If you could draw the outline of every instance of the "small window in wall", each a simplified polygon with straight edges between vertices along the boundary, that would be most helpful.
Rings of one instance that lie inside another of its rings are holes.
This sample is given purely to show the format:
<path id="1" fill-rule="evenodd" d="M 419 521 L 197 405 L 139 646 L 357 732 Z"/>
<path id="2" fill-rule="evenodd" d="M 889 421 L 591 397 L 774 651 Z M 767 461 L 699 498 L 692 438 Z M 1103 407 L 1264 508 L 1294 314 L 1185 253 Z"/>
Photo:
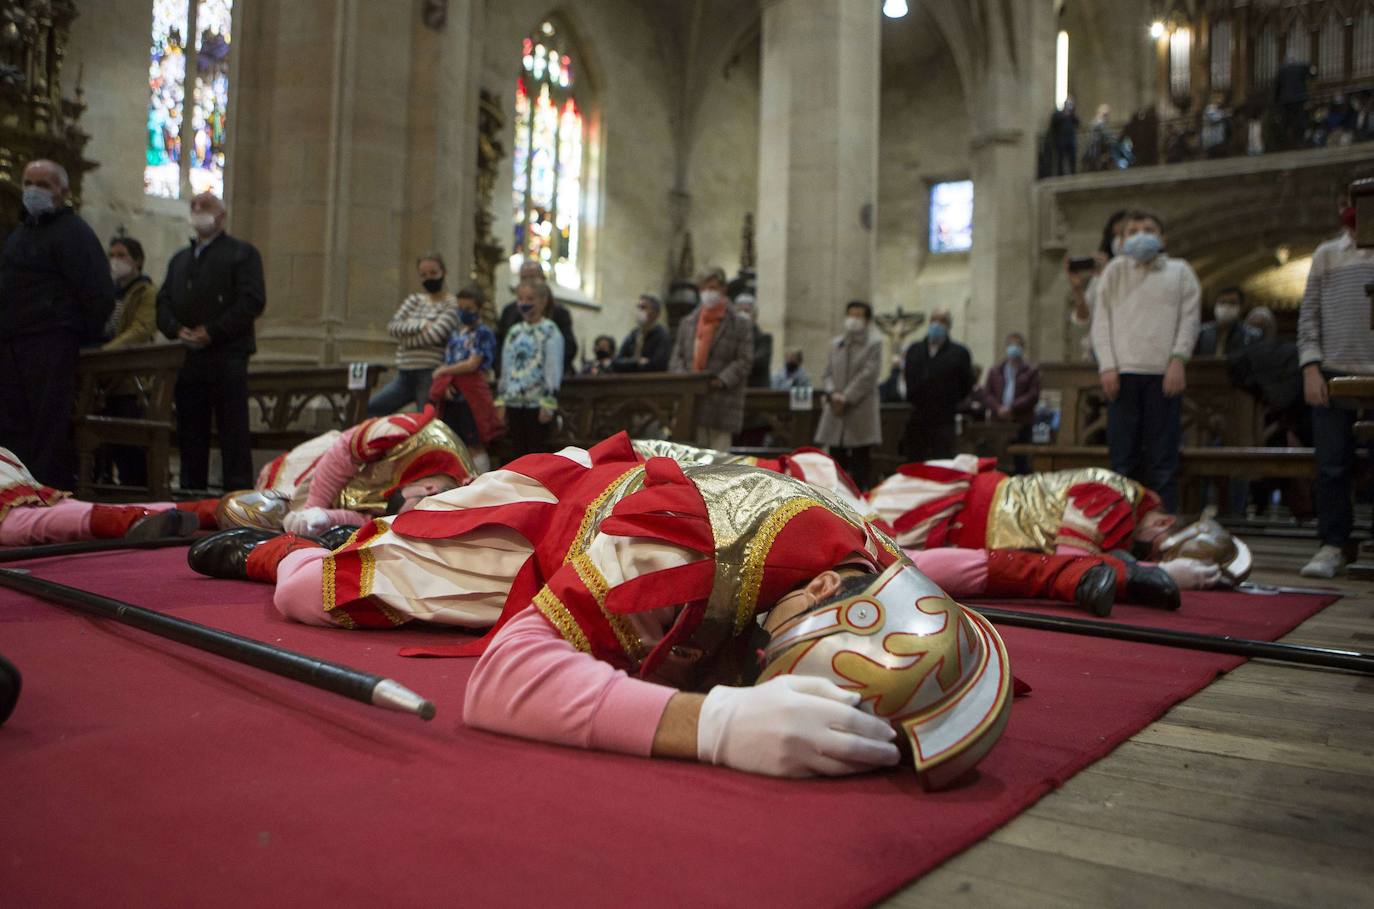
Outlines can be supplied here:
<path id="1" fill-rule="evenodd" d="M 1060 30 L 1057 35 L 1056 48 L 1055 105 L 1057 110 L 1062 110 L 1069 94 L 1068 87 L 1070 38 L 1068 32 Z"/>
<path id="2" fill-rule="evenodd" d="M 516 269 L 524 258 L 538 259 L 559 285 L 581 288 L 581 274 L 578 263 L 581 213 L 584 118 L 577 96 L 574 75 L 576 62 L 570 48 L 551 22 L 545 22 L 523 41 L 520 72 L 516 87 L 513 171 L 514 237 L 512 264 Z"/>
<path id="3" fill-rule="evenodd" d="M 1176 98 L 1185 98 L 1189 95 L 1191 83 L 1190 72 L 1192 37 L 1190 28 L 1178 28 L 1171 33 L 1169 39 L 1169 70 L 1170 92 Z"/>
<path id="4" fill-rule="evenodd" d="M 1310 62 L 1310 43 L 1307 30 L 1296 20 L 1290 27 L 1285 40 L 1284 59 L 1284 64 Z"/>
<path id="5" fill-rule="evenodd" d="M 1318 35 L 1318 78 L 1334 80 L 1342 78 L 1345 73 L 1345 37 L 1343 22 L 1333 14 L 1327 18 Z"/>
<path id="6" fill-rule="evenodd" d="M 1366 11 L 1354 20 L 1353 43 L 1352 76 L 1358 77 L 1374 75 L 1374 11 Z"/>
<path id="7" fill-rule="evenodd" d="M 933 253 L 965 252 L 971 249 L 974 188 L 972 180 L 939 182 L 932 186 L 930 194 L 930 228 L 929 251 Z"/>
<path id="8" fill-rule="evenodd" d="M 1233 28 L 1230 20 L 1220 20 L 1212 25 L 1210 50 L 1211 83 L 1213 90 L 1226 91 L 1231 87 L 1233 46 Z"/>
<path id="9" fill-rule="evenodd" d="M 154 0 L 151 31 L 144 185 L 146 194 L 172 199 L 180 198 L 185 185 L 194 193 L 209 191 L 223 197 L 226 162 L 226 144 L 233 0 Z M 187 94 L 187 35 L 194 35 L 195 67 Z"/>

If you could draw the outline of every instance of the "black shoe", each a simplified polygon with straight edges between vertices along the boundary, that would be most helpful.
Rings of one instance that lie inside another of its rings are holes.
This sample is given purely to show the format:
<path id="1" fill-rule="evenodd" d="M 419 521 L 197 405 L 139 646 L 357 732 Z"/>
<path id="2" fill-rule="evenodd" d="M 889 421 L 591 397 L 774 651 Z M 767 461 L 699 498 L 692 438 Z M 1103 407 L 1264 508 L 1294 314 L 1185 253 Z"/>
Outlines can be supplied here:
<path id="1" fill-rule="evenodd" d="M 1101 618 L 1108 617 L 1111 613 L 1115 598 L 1116 573 L 1112 566 L 1105 564 L 1098 564 L 1083 574 L 1075 590 L 1075 602 L 1079 606 Z"/>
<path id="2" fill-rule="evenodd" d="M 1171 576 L 1160 566 L 1145 566 L 1137 563 L 1127 565 L 1127 586 L 1126 591 L 1127 601 L 1131 603 L 1166 610 L 1177 610 L 1181 604 L 1181 596 L 1178 586 Z"/>
<path id="3" fill-rule="evenodd" d="M 196 572 L 213 578 L 247 580 L 246 563 L 249 554 L 258 544 L 280 536 L 279 532 L 253 528 L 239 527 L 218 532 L 200 540 L 190 547 L 188 554 L 188 564 Z"/>
<path id="4" fill-rule="evenodd" d="M 134 522 L 125 533 L 122 539 L 131 542 L 139 542 L 172 537 L 189 537 L 199 529 L 199 519 L 197 515 L 189 511 L 175 508 L 147 515 Z"/>
<path id="5" fill-rule="evenodd" d="M 337 525 L 332 527 L 315 537 L 327 549 L 334 551 L 345 545 L 360 528 L 359 526 Z"/>

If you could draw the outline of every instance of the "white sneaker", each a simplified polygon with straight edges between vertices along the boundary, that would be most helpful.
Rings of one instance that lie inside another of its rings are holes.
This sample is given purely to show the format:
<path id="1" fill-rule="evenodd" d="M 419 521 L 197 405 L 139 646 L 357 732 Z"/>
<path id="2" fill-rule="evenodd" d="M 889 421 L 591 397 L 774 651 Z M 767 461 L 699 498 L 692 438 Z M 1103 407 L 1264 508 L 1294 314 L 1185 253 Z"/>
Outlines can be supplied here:
<path id="1" fill-rule="evenodd" d="M 1346 564 L 1341 547 L 1323 544 L 1305 566 L 1301 569 L 1300 574 L 1305 577 L 1327 579 L 1334 578 L 1343 571 Z"/>

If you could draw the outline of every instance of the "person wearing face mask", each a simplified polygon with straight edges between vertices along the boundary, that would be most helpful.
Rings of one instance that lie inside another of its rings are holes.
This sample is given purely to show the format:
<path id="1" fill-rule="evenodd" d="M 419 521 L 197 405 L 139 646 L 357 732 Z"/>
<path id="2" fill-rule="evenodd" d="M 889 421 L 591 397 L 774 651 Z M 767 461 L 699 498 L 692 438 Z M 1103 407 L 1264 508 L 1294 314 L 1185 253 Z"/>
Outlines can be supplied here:
<path id="1" fill-rule="evenodd" d="M 799 387 L 812 387 L 812 380 L 803 365 L 804 360 L 803 351 L 799 348 L 792 348 L 784 352 L 784 364 L 774 374 L 772 380 L 772 389 L 777 390 L 788 390 Z"/>
<path id="2" fill-rule="evenodd" d="M 642 294 L 636 302 L 636 327 L 626 336 L 612 365 L 613 372 L 662 372 L 667 370 L 672 343 L 668 330 L 662 323 L 663 302 L 654 294 Z"/>
<path id="3" fill-rule="evenodd" d="M 261 257 L 255 246 L 225 233 L 226 210 L 220 198 L 206 191 L 191 198 L 189 220 L 195 235 L 188 246 L 173 255 L 157 298 L 157 322 L 163 335 L 186 346 L 186 358 L 178 376 L 175 393 L 180 461 L 180 488 L 202 490 L 209 486 L 209 451 L 212 415 L 218 427 L 223 465 L 222 483 L 225 490 L 248 488 L 253 482 L 247 375 L 249 357 L 256 351 L 254 321 L 265 309 L 265 289 Z"/>
<path id="4" fill-rule="evenodd" d="M 397 375 L 385 386 L 374 394 L 368 402 L 369 416 L 381 416 L 395 412 L 413 403 L 417 410 L 422 409 L 428 398 L 435 371 L 444 361 L 445 349 L 451 336 L 459 326 L 459 311 L 457 299 L 446 287 L 446 265 L 439 253 L 429 252 L 417 258 L 416 267 L 422 291 L 408 295 L 388 323 L 388 332 L 398 343 L 396 357 Z"/>
<path id="5" fill-rule="evenodd" d="M 815 439 L 816 445 L 825 447 L 838 464 L 847 471 L 860 490 L 866 490 L 871 482 L 871 448 L 881 442 L 880 405 L 877 388 L 882 359 L 882 340 L 870 332 L 872 309 L 868 302 L 855 300 L 846 305 L 843 332 L 832 341 L 822 381 L 824 407 L 817 428 Z"/>
<path id="6" fill-rule="evenodd" d="M 1337 375 L 1374 375 L 1374 333 L 1370 327 L 1370 303 L 1365 287 L 1374 282 L 1374 251 L 1355 246 L 1356 211 L 1347 197 L 1340 203 L 1341 234 L 1316 248 L 1300 309 L 1297 342 L 1306 403 L 1312 407 L 1312 423 L 1316 460 L 1316 503 L 1320 547 L 1301 572 L 1306 577 L 1331 578 L 1343 571 L 1354 522 L 1351 497 L 1355 452 L 1354 424 L 1358 415 L 1355 410 L 1332 406 L 1326 381 Z"/>
<path id="7" fill-rule="evenodd" d="M 1112 469 L 1157 491 L 1169 513 L 1177 511 L 1179 455 L 1181 442 L 1181 399 L 1186 387 L 1185 366 L 1196 344 L 1200 319 L 1200 286 L 1190 265 L 1167 255 L 1162 221 L 1153 214 L 1137 211 L 1128 216 L 1121 254 L 1104 269 L 1090 332 L 1098 365 L 1101 386 L 1108 403 L 1108 443 Z"/>
<path id="8" fill-rule="evenodd" d="M 706 270 L 697 280 L 700 304 L 679 323 L 670 361 L 670 371 L 682 373 L 706 373 L 710 375 L 710 389 L 705 400 L 697 409 L 696 443 L 699 447 L 722 451 L 728 450 L 734 436 L 743 426 L 745 388 L 754 360 L 753 330 L 751 321 L 736 312 L 725 293 L 727 284 L 723 269 L 715 267 Z"/>
<path id="9" fill-rule="evenodd" d="M 480 316 L 484 297 L 481 288 L 470 284 L 457 293 L 459 325 L 450 338 L 445 352 L 443 365 L 434 370 L 429 398 L 444 421 L 465 443 L 479 472 L 491 469 L 486 444 L 503 431 L 492 397 L 490 383 L 496 356 L 496 338 L 491 329 L 482 323 Z"/>
<path id="10" fill-rule="evenodd" d="M 104 250 L 94 232 L 70 207 L 68 178 L 64 169 L 53 161 L 35 160 L 24 168 L 22 176 L 25 217 L 6 239 L 0 258 L 0 443 L 12 448 L 41 482 L 61 489 L 75 486 L 76 457 L 71 438 L 71 420 L 75 391 L 75 375 L 80 344 L 100 341 L 114 304 L 115 292 Z"/>
<path id="11" fill-rule="evenodd" d="M 747 387 L 769 388 L 771 384 L 770 374 L 773 345 L 772 334 L 762 331 L 757 322 L 757 305 L 755 296 L 747 291 L 738 294 L 733 301 L 737 312 L 749 319 L 752 327 L 753 349 L 753 361 L 747 381 Z"/>
<path id="12" fill-rule="evenodd" d="M 1219 292 L 1213 307 L 1215 320 L 1202 324 L 1194 350 L 1194 356 L 1229 356 L 1260 339 L 1260 333 L 1242 318 L 1245 302 L 1244 292 L 1238 287 L 1226 287 Z"/>
<path id="13" fill-rule="evenodd" d="M 110 241 L 108 254 L 111 276 L 116 286 L 116 304 L 103 333 L 108 339 L 100 349 L 111 350 L 151 343 L 156 335 L 156 288 L 150 277 L 142 273 L 145 257 L 141 243 L 132 237 L 118 236 Z M 142 450 L 132 446 L 110 445 L 96 455 L 101 476 L 109 479 L 108 468 L 111 464 L 117 468 L 119 485 L 147 486 L 146 460 Z M 144 416 L 136 382 L 129 378 L 113 388 L 106 397 L 105 416 L 136 418 Z"/>
<path id="14" fill-rule="evenodd" d="M 923 460 L 954 457 L 957 446 L 955 415 L 960 405 L 973 389 L 976 379 L 968 349 L 950 339 L 952 316 L 946 308 L 932 312 L 926 337 L 908 347 L 904 368 L 907 399 L 913 409 L 902 442 L 902 452 L 912 459 Z"/>
<path id="15" fill-rule="evenodd" d="M 1039 370 L 1027 360 L 1025 354 L 1026 341 L 1020 332 L 1012 332 L 1006 336 L 1005 357 L 989 369 L 984 384 L 979 390 L 979 397 L 988 413 L 999 421 L 1016 423 L 1020 427 L 1014 442 L 1031 442 L 1031 425 L 1040 395 L 1041 385 Z M 1030 473 L 1029 458 L 1019 454 L 1015 460 L 1016 474 Z"/>
<path id="16" fill-rule="evenodd" d="M 615 357 L 616 347 L 614 338 L 607 335 L 600 335 L 595 338 L 593 344 L 593 359 L 584 365 L 580 375 L 589 376 L 606 375 L 612 373 L 612 363 Z"/>
<path id="17" fill-rule="evenodd" d="M 558 403 L 557 394 L 563 377 L 564 361 L 562 334 L 547 316 L 553 304 L 551 287 L 541 281 L 522 281 L 517 288 L 517 303 L 522 319 L 506 336 L 502 353 L 503 370 L 499 380 L 496 406 L 509 430 L 512 458 L 549 450 Z"/>
<path id="18" fill-rule="evenodd" d="M 1070 267 L 1070 257 L 1066 256 L 1063 263 L 1070 288 L 1069 308 L 1070 338 L 1070 348 L 1078 351 L 1083 361 L 1090 361 L 1092 357 L 1089 329 L 1093 307 L 1096 301 L 1098 279 L 1108 263 L 1121 254 L 1121 248 L 1128 211 L 1123 209 L 1114 212 L 1108 219 L 1104 226 L 1098 250 L 1093 255 L 1092 269 L 1078 270 Z"/>
<path id="19" fill-rule="evenodd" d="M 564 376 L 571 376 L 578 349 L 578 345 L 573 329 L 571 312 L 554 297 L 545 316 L 558 328 L 563 339 L 564 359 Z M 523 320 L 518 299 L 512 299 L 500 312 L 495 332 L 498 346 L 496 369 L 498 377 L 503 370 L 502 359 L 505 339 L 510 330 Z M 521 264 L 518 274 L 518 284 L 530 281 L 547 284 L 548 280 L 544 267 L 537 259 L 526 259 Z"/>

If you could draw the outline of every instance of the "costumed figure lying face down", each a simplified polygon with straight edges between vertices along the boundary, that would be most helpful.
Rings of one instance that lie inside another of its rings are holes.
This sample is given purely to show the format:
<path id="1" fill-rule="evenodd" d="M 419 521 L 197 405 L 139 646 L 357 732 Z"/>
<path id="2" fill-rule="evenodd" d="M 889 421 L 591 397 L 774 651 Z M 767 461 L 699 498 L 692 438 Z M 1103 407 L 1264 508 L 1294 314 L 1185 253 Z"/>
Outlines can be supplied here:
<path id="1" fill-rule="evenodd" d="M 432 494 L 470 481 L 477 474 L 465 445 L 444 422 L 435 419 L 432 405 L 420 412 L 371 418 L 343 432 L 331 431 L 306 442 L 272 460 L 261 470 L 254 490 L 226 494 L 217 507 L 216 518 L 219 528 L 240 527 L 317 536 L 333 526 L 356 528 L 399 508 L 398 492 L 420 482 Z"/>
<path id="2" fill-rule="evenodd" d="M 1025 550 L 1043 553 L 1092 554 L 1129 549 L 1134 557 L 1157 562 L 1186 590 L 1241 582 L 1251 570 L 1251 555 L 1245 544 L 1208 519 L 1175 531 L 1176 518 L 1164 512 L 1159 497 L 1139 484 L 1104 468 L 1084 468 L 1010 477 L 995 470 L 993 461 L 964 454 L 954 459 L 905 465 L 869 492 L 870 505 L 893 527 L 897 541 L 909 550 L 948 547 Z"/>
<path id="3" fill-rule="evenodd" d="M 1055 600 L 1074 603 L 1102 618 L 1110 615 L 1113 604 L 1118 601 L 1175 610 L 1181 603 L 1178 586 L 1171 576 L 1159 568 L 1129 560 L 1125 561 L 1094 551 L 1077 551 L 1053 555 L 1012 548 L 924 548 L 906 545 L 904 551 L 920 571 L 953 597 L 987 596 Z M 850 477 L 830 456 L 815 448 L 800 448 L 772 460 L 698 448 L 673 442 L 636 440 L 633 447 L 643 456 L 669 456 L 682 465 L 743 463 L 762 467 L 792 476 L 825 490 L 895 538 L 896 533 L 875 505 L 862 495 Z"/>
<path id="4" fill-rule="evenodd" d="M 563 744 L 645 755 L 688 757 L 771 775 L 844 774 L 897 763 L 899 737 L 925 783 L 939 786 L 967 770 L 996 740 L 1008 714 L 1011 679 L 1004 648 L 990 624 L 959 606 L 916 570 L 885 534 L 836 498 L 792 477 L 746 465 L 681 466 L 667 458 L 641 459 L 623 433 L 593 448 L 526 456 L 461 488 L 431 496 L 401 515 L 375 520 L 337 552 L 303 548 L 277 559 L 275 602 L 284 615 L 315 624 L 362 628 L 392 627 L 416 620 L 498 630 L 479 643 L 407 650 L 414 655 L 472 655 L 485 651 L 468 684 L 464 720 L 476 727 Z M 772 611 L 777 639 L 758 685 L 758 652 L 769 639 L 758 618 Z M 862 595 L 840 589 L 850 574 L 862 577 Z M 821 668 L 806 656 L 828 649 L 838 655 Z"/>

